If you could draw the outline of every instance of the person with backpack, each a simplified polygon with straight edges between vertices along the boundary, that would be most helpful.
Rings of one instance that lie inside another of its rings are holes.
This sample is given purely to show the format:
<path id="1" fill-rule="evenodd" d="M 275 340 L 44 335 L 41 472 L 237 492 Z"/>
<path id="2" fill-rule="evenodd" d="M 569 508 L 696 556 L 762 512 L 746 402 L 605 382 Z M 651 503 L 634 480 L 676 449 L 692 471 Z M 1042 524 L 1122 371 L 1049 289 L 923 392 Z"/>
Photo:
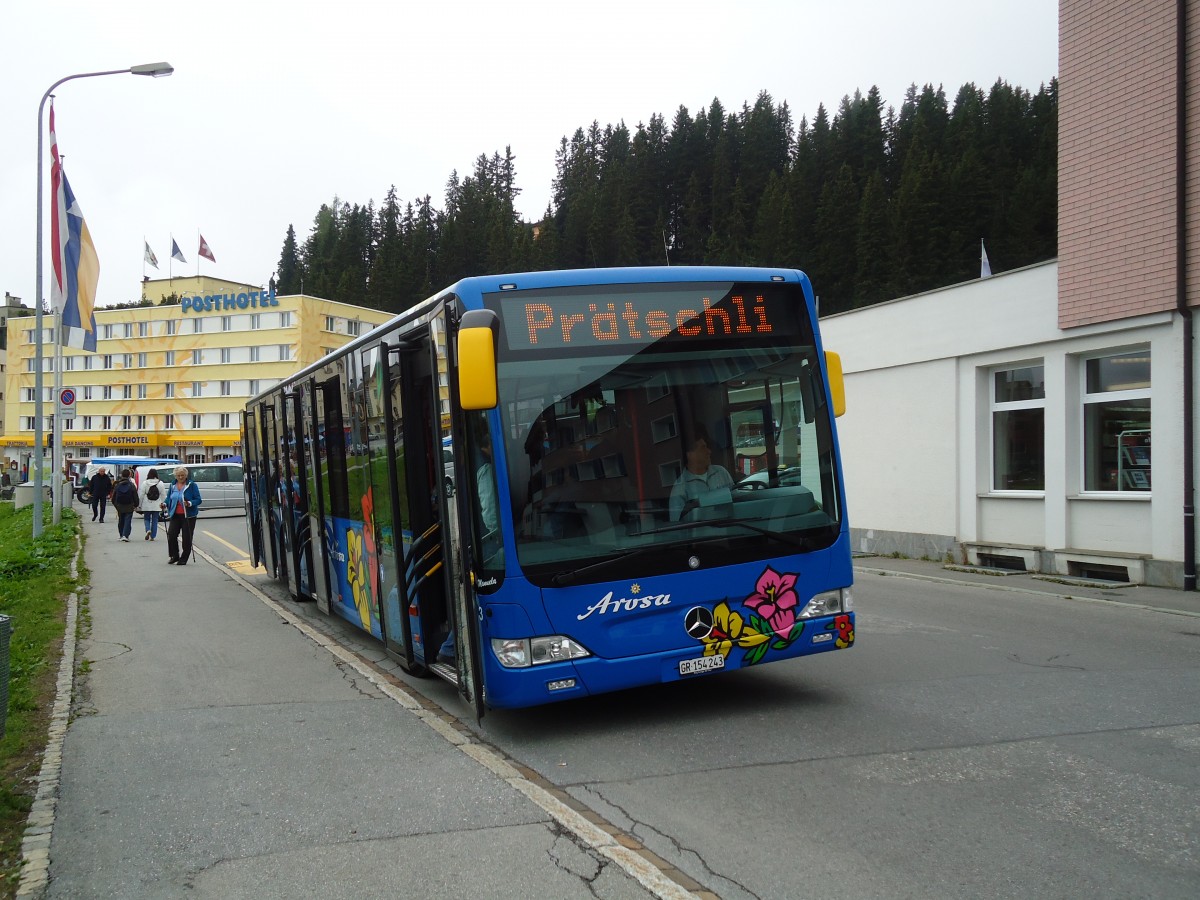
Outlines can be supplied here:
<path id="1" fill-rule="evenodd" d="M 182 465 L 174 469 L 175 481 L 167 492 L 163 507 L 170 517 L 168 536 L 169 564 L 181 566 L 186 565 L 192 553 L 192 544 L 193 534 L 202 499 L 197 485 L 188 478 L 188 469 Z M 183 536 L 181 553 L 179 543 L 179 538 L 181 531 Z"/>
<path id="2" fill-rule="evenodd" d="M 143 514 L 145 527 L 145 540 L 152 541 L 156 539 L 159 521 L 167 487 L 163 482 L 159 480 L 157 470 L 151 468 L 142 484 L 139 494 L 139 511 Z"/>
<path id="3" fill-rule="evenodd" d="M 139 506 L 139 494 L 130 469 L 122 469 L 112 491 L 112 503 L 118 514 L 118 524 L 119 540 L 129 542 L 131 530 L 133 513 Z"/>
<path id="4" fill-rule="evenodd" d="M 96 521 L 99 515 L 99 522 L 103 522 L 108 500 L 114 486 L 111 478 L 104 467 L 100 467 L 93 475 L 89 481 L 89 486 L 93 516 L 91 521 Z"/>

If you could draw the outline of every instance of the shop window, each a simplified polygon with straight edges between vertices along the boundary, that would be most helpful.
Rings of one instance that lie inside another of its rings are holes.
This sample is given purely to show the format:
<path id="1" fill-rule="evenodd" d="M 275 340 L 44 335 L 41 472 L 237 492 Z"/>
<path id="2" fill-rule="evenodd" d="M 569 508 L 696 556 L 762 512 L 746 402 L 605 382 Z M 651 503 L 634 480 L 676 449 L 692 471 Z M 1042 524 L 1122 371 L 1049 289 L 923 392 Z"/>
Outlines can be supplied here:
<path id="1" fill-rule="evenodd" d="M 995 370 L 991 372 L 992 476 L 992 491 L 1043 491 L 1045 487 L 1044 428 L 1045 403 L 1044 366 L 1039 364 Z"/>
<path id="2" fill-rule="evenodd" d="M 1132 491 L 1147 492 L 1151 490 L 1151 355 L 1149 347 L 1083 360 L 1084 491 Z"/>

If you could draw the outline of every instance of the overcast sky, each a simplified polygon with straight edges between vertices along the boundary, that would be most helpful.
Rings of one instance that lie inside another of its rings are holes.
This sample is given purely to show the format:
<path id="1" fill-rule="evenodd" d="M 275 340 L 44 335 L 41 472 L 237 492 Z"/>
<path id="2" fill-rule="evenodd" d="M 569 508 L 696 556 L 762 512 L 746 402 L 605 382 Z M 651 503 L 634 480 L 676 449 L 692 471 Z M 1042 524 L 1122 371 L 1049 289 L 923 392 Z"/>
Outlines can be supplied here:
<path id="1" fill-rule="evenodd" d="M 203 3 L 6 0 L 0 69 L 0 288 L 32 305 L 35 294 L 37 111 L 42 94 L 61 77 L 167 60 L 176 72 L 161 80 L 119 75 L 70 81 L 56 89 L 56 132 L 68 175 L 100 254 L 100 306 L 138 299 L 141 276 L 168 277 L 172 234 L 188 262 L 172 264 L 174 275 L 195 275 L 199 232 L 214 252 L 217 262 L 199 261 L 200 274 L 263 285 L 275 270 L 289 223 L 302 243 L 322 202 L 379 203 L 393 184 L 402 203 L 429 194 L 440 210 L 450 172 L 471 173 L 475 158 L 511 147 L 516 159 L 519 212 L 537 218 L 548 205 L 558 140 L 591 123 L 626 123 L 631 130 L 657 112 L 670 121 L 681 104 L 694 114 L 717 99 L 734 111 L 766 89 L 778 103 L 787 101 L 797 123 L 823 103 L 832 114 L 843 96 L 878 85 L 886 106 L 899 107 L 909 83 L 942 85 L 950 101 L 966 81 L 987 89 L 999 78 L 1033 92 L 1057 74 L 1057 4 L 1052 0 L 1011 0 L 969 5 L 957 0 L 780 0 L 572 3 L 378 0 L 208 0 Z M 45 297 L 49 297 L 49 205 L 45 208 Z M 143 265 L 143 236 L 158 257 L 158 270 Z M 44 145 L 45 191 L 49 191 L 49 137 Z"/>

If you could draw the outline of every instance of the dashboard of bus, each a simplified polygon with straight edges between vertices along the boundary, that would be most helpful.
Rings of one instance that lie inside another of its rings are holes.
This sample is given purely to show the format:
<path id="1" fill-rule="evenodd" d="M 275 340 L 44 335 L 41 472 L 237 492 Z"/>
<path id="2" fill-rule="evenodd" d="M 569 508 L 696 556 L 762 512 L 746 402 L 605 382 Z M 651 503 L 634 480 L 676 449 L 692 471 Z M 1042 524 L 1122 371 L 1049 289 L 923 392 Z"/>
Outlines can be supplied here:
<path id="1" fill-rule="evenodd" d="M 538 586 L 555 586 L 715 566 L 824 549 L 837 540 L 843 516 L 834 442 L 820 356 L 798 285 L 767 286 L 773 293 L 763 300 L 763 285 L 703 285 L 693 289 L 705 312 L 749 294 L 770 316 L 771 328 L 757 332 L 707 335 L 704 341 L 679 340 L 678 329 L 657 339 L 596 340 L 534 348 L 507 338 L 498 366 L 504 473 L 501 509 L 507 513 L 521 572 Z M 625 286 L 610 300 L 590 294 L 588 305 L 644 310 L 648 303 L 636 287 Z M 559 315 L 559 297 L 522 299 Z M 688 302 L 673 285 L 675 306 Z"/>

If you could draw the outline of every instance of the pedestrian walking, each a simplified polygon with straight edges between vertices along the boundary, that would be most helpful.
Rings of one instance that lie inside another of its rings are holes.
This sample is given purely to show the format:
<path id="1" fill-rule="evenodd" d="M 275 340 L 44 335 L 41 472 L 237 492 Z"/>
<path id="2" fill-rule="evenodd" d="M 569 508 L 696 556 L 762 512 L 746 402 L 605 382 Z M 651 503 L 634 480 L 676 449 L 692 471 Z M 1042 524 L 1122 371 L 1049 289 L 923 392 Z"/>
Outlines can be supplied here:
<path id="1" fill-rule="evenodd" d="M 186 565 L 192 553 L 192 542 L 196 519 L 202 500 L 199 490 L 195 483 L 189 481 L 187 467 L 179 466 L 174 470 L 175 480 L 168 491 L 163 506 L 170 514 L 168 533 L 169 564 L 182 566 Z M 178 541 L 182 531 L 182 550 Z"/>
<path id="2" fill-rule="evenodd" d="M 114 487 L 112 479 L 108 474 L 106 468 L 102 467 L 92 476 L 89 482 L 89 488 L 92 499 L 92 520 L 103 522 L 108 499 Z"/>
<path id="3" fill-rule="evenodd" d="M 145 529 L 145 540 L 152 541 L 156 539 L 159 521 L 165 500 L 167 486 L 158 477 L 157 469 L 151 468 L 139 491 L 139 511 L 143 514 Z"/>
<path id="4" fill-rule="evenodd" d="M 129 542 L 133 515 L 139 504 L 139 495 L 137 487 L 130 469 L 126 468 L 122 470 L 113 488 L 112 503 L 118 515 L 118 528 L 119 540 Z"/>

